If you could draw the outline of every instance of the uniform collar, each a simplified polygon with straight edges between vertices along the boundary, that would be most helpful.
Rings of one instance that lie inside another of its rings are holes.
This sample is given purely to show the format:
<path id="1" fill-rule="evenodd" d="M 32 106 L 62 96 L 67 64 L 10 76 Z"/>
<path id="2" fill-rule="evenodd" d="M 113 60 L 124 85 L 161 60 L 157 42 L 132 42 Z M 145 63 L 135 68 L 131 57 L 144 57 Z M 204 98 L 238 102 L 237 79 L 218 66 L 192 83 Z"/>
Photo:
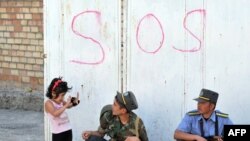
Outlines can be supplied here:
<path id="1" fill-rule="evenodd" d="M 214 123 L 216 120 L 216 114 L 214 110 L 212 114 L 208 120 L 212 120 Z M 198 118 L 198 120 L 204 119 L 202 115 L 200 114 Z"/>
<path id="2" fill-rule="evenodd" d="M 127 123 L 125 124 L 123 124 L 122 123 L 119 117 L 120 116 L 116 116 L 115 120 L 120 122 L 120 124 L 121 124 L 124 126 L 126 126 L 130 124 L 133 124 L 133 120 L 138 116 L 133 112 L 130 112 L 129 115 L 129 119 Z"/>

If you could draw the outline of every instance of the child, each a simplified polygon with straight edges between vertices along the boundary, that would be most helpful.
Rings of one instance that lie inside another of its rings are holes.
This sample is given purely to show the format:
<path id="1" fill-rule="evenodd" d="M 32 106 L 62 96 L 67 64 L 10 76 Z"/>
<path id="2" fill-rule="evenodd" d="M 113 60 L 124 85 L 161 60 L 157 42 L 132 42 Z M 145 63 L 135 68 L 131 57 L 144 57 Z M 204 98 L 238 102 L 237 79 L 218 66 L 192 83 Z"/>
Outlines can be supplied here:
<path id="1" fill-rule="evenodd" d="M 66 101 L 64 101 L 64 97 L 67 92 L 72 89 L 67 86 L 67 82 L 63 81 L 61 77 L 57 78 L 54 78 L 50 84 L 47 90 L 46 96 L 49 98 L 45 103 L 45 110 L 49 119 L 51 123 L 52 139 L 52 141 L 72 141 L 72 130 L 67 113 L 65 112 L 66 108 L 70 108 L 79 104 L 79 93 L 77 93 L 77 98 L 69 96 Z"/>

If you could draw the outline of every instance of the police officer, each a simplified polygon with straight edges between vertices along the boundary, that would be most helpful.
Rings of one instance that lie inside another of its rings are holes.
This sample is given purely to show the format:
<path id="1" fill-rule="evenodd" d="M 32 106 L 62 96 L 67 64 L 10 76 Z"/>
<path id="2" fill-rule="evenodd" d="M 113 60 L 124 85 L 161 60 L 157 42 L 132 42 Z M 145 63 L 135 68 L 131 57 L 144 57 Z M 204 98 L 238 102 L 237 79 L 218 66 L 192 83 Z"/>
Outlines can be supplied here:
<path id="1" fill-rule="evenodd" d="M 178 140 L 189 140 L 189 141 L 193 140 L 200 141 L 215 140 L 222 141 L 223 131 L 224 125 L 228 125 L 233 124 L 231 120 L 229 119 L 228 114 L 223 113 L 215 109 L 218 97 L 218 93 L 207 89 L 202 89 L 200 93 L 200 96 L 194 100 L 198 101 L 197 110 L 194 110 L 187 113 L 179 125 L 174 134 L 174 138 Z"/>
<path id="2" fill-rule="evenodd" d="M 136 100 L 135 96 L 132 91 L 128 91 L 124 93 L 119 93 L 118 91 L 115 97 L 113 105 L 107 105 L 102 108 L 100 116 L 100 125 L 97 131 L 87 131 L 83 132 L 82 137 L 84 139 L 87 141 L 107 141 L 103 138 L 105 134 L 106 135 L 110 137 L 110 141 L 148 141 L 148 139 L 145 127 L 142 120 L 133 112 L 131 111 L 138 108 L 137 100 Z"/>

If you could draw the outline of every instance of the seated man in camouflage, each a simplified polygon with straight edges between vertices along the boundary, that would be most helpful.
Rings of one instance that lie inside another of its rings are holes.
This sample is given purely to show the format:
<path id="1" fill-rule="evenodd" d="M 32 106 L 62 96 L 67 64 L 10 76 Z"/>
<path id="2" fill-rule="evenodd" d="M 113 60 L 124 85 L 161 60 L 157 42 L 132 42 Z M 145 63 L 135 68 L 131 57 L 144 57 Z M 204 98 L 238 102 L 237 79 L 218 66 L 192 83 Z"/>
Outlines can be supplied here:
<path id="1" fill-rule="evenodd" d="M 131 91 L 129 91 L 122 94 L 118 92 L 116 96 L 115 97 L 113 105 L 107 105 L 103 107 L 101 112 L 100 119 L 100 125 L 97 131 L 87 131 L 83 132 L 82 137 L 84 140 L 89 141 L 107 141 L 103 138 L 105 134 L 106 135 L 107 135 L 111 138 L 110 141 L 148 141 L 148 139 L 145 127 L 142 120 L 134 113 L 131 111 L 138 108 L 138 105 L 136 99 L 134 95 Z"/>

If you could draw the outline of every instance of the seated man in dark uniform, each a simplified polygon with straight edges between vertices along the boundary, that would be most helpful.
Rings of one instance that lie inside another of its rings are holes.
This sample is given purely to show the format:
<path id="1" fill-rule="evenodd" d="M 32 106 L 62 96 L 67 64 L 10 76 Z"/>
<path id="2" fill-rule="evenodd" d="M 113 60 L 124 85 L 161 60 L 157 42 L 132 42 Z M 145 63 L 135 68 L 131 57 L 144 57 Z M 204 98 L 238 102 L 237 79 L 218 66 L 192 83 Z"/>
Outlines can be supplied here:
<path id="1" fill-rule="evenodd" d="M 224 125 L 228 125 L 233 124 L 231 120 L 229 119 L 228 114 L 223 113 L 219 111 L 215 110 L 216 105 L 218 97 L 218 93 L 210 90 L 204 89 L 202 89 L 198 98 L 194 99 L 194 100 L 198 101 L 198 109 L 196 110 L 191 111 L 187 113 L 179 125 L 174 134 L 174 138 L 180 141 L 180 140 L 185 141 L 212 141 L 214 140 L 219 141 L 223 141 L 223 131 Z"/>
<path id="2" fill-rule="evenodd" d="M 138 105 L 134 94 L 130 91 L 129 91 L 122 94 L 122 93 L 117 92 L 117 96 L 116 94 L 113 105 L 107 105 L 102 108 L 100 118 L 100 125 L 97 131 L 87 131 L 83 132 L 82 137 L 84 139 L 87 141 L 107 141 L 103 138 L 105 134 L 106 135 L 107 135 L 111 138 L 110 141 L 148 141 L 148 139 L 145 127 L 142 120 L 134 113 L 131 111 L 138 108 Z"/>

